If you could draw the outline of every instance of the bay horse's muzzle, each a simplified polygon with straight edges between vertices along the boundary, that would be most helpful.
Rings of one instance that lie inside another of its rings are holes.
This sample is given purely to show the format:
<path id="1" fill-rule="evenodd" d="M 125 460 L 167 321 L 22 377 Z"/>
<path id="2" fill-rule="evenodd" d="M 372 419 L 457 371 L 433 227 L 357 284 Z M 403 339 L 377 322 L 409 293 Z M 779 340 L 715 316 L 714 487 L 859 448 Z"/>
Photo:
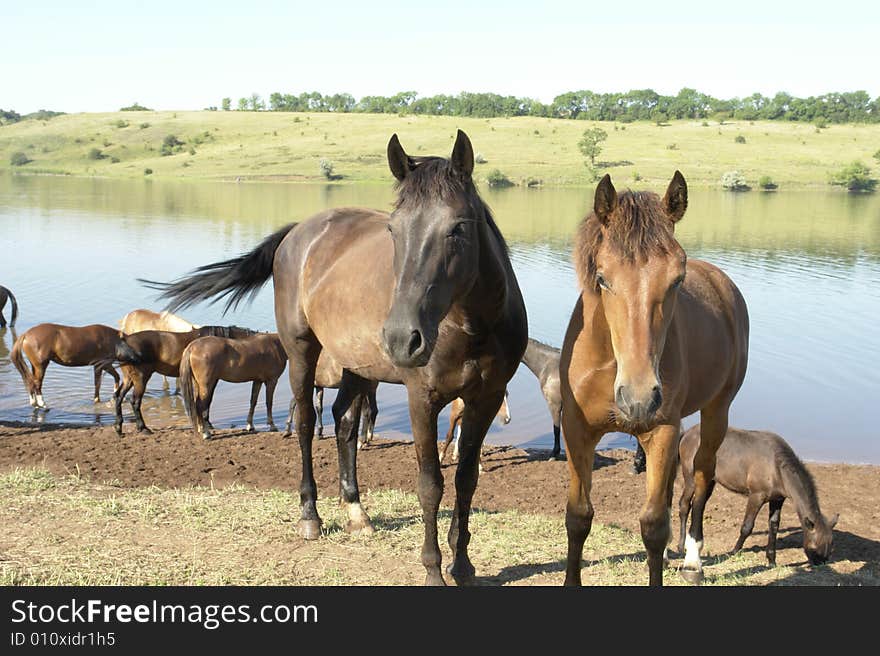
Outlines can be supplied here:
<path id="1" fill-rule="evenodd" d="M 615 402 L 620 412 L 628 420 L 634 423 L 647 423 L 652 420 L 662 404 L 662 393 L 660 387 L 655 385 L 647 394 L 635 394 L 631 388 L 622 385 L 617 388 L 615 395 Z"/>

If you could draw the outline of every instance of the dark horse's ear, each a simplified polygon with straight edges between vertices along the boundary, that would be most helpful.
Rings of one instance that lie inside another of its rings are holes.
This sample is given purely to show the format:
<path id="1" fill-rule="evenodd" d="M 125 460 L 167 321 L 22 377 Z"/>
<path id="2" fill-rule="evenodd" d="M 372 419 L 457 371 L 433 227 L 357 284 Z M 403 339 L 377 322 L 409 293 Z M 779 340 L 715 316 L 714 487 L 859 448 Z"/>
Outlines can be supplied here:
<path id="1" fill-rule="evenodd" d="M 836 525 L 839 519 L 839 514 L 835 514 L 833 518 L 832 518 L 827 522 L 828 524 L 829 529 L 833 529 Z"/>
<path id="2" fill-rule="evenodd" d="M 677 222 L 684 216 L 688 203 L 688 198 L 687 185 L 683 175 L 677 170 L 676 170 L 670 183 L 663 201 L 666 211 L 673 223 Z"/>
<path id="3" fill-rule="evenodd" d="M 457 132 L 457 136 L 451 158 L 452 167 L 467 178 L 471 177 L 474 167 L 474 152 L 470 141 L 468 137 L 460 128 Z"/>
<path id="4" fill-rule="evenodd" d="M 411 170 L 411 160 L 405 152 L 399 141 L 398 137 L 395 132 L 392 136 L 388 144 L 387 151 L 387 156 L 390 169 L 396 179 L 402 181 Z"/>
<path id="5" fill-rule="evenodd" d="M 602 225 L 607 225 L 610 217 L 616 209 L 618 204 L 618 198 L 617 193 L 611 181 L 610 174 L 606 174 L 599 183 L 596 190 L 594 200 L 594 211 Z"/>

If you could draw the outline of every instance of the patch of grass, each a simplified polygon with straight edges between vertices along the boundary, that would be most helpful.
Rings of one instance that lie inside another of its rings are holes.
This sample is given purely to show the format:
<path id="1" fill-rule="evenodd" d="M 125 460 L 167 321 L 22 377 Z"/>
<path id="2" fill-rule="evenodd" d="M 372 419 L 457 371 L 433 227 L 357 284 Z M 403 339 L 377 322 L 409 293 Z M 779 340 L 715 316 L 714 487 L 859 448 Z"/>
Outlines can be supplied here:
<path id="1" fill-rule="evenodd" d="M 343 530 L 348 516 L 336 498 L 320 498 L 318 506 L 324 522 L 322 539 L 308 543 L 297 536 L 298 495 L 286 491 L 253 489 L 235 485 L 218 490 L 200 487 L 165 489 L 155 487 L 128 489 L 113 483 L 96 483 L 77 477 L 56 478 L 41 469 L 17 469 L 0 475 L 0 521 L 4 525 L 0 585 L 201 585 L 245 584 L 332 585 L 420 584 L 425 577 L 419 556 L 423 533 L 420 507 L 414 494 L 393 490 L 364 494 L 364 504 L 377 531 L 370 537 L 350 535 Z M 566 536 L 562 517 L 513 512 L 489 512 L 476 509 L 471 516 L 471 555 L 481 584 L 560 585 L 564 576 Z M 707 585 L 795 584 L 880 584 L 880 572 L 864 563 L 837 562 L 806 574 L 798 567 L 767 568 L 761 551 L 744 551 L 734 556 L 706 554 Z M 584 554 L 584 583 L 595 585 L 641 585 L 647 582 L 642 538 L 620 527 L 594 523 Z M 438 520 L 442 537 L 448 530 L 452 511 L 443 506 Z M 665 576 L 667 584 L 684 584 L 674 571 L 675 561 Z M 451 557 L 442 538 L 444 563 Z"/>

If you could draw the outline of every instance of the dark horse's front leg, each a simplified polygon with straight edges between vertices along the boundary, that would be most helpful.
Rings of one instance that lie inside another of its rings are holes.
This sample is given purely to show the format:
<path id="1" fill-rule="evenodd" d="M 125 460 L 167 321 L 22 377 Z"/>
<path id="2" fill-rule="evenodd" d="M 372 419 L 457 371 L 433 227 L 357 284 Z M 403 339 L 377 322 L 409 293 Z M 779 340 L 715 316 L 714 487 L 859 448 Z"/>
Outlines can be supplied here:
<path id="1" fill-rule="evenodd" d="M 338 394 L 332 407 L 334 418 L 338 452 L 340 499 L 348 507 L 349 517 L 345 530 L 351 533 L 372 534 L 374 529 L 367 514 L 361 506 L 358 486 L 356 461 L 357 455 L 358 429 L 362 407 L 367 403 L 366 398 L 369 387 L 369 382 L 348 372 L 344 371 Z"/>
<path id="2" fill-rule="evenodd" d="M 410 388 L 408 392 L 411 421 L 419 470 L 418 481 L 418 494 L 423 516 L 425 531 L 422 553 L 422 561 L 427 571 L 425 585 L 446 585 L 440 570 L 441 558 L 437 533 L 437 515 L 443 492 L 443 478 L 438 457 L 437 432 L 437 419 L 441 408 L 430 399 L 427 392 L 418 388 Z"/>
<path id="3" fill-rule="evenodd" d="M 471 536 L 468 527 L 472 499 L 477 485 L 479 472 L 479 457 L 484 438 L 504 399 L 504 387 L 493 392 L 485 393 L 479 398 L 466 403 L 461 420 L 461 431 L 459 439 L 459 459 L 455 477 L 456 497 L 448 538 L 448 542 L 453 554 L 453 562 L 448 571 L 459 586 L 473 583 L 475 571 L 468 554 L 468 546 Z"/>

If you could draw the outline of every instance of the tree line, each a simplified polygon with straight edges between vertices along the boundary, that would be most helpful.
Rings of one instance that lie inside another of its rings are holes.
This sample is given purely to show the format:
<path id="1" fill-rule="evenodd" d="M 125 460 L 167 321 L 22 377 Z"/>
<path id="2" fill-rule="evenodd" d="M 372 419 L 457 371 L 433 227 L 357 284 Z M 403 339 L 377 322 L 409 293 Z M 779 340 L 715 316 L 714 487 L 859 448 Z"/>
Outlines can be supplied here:
<path id="1" fill-rule="evenodd" d="M 662 95 L 650 89 L 629 91 L 624 93 L 598 93 L 586 90 L 557 95 L 549 105 L 528 97 L 504 96 L 499 94 L 463 92 L 457 95 L 438 95 L 420 98 L 415 91 L 404 91 L 391 96 L 365 96 L 358 101 L 348 92 L 325 95 L 318 92 L 294 94 L 272 93 L 266 102 L 258 93 L 239 99 L 235 108 L 240 111 L 399 113 L 487 118 L 518 116 L 530 116 L 605 121 L 629 122 L 643 120 L 659 122 L 676 119 L 705 119 L 774 120 L 843 123 L 856 122 L 880 122 L 880 97 L 872 99 L 866 91 L 836 92 L 802 98 L 780 91 L 771 97 L 756 93 L 744 98 L 719 99 L 690 88 L 683 88 L 675 95 Z M 224 98 L 221 104 L 223 110 L 233 110 L 232 98 Z"/>

